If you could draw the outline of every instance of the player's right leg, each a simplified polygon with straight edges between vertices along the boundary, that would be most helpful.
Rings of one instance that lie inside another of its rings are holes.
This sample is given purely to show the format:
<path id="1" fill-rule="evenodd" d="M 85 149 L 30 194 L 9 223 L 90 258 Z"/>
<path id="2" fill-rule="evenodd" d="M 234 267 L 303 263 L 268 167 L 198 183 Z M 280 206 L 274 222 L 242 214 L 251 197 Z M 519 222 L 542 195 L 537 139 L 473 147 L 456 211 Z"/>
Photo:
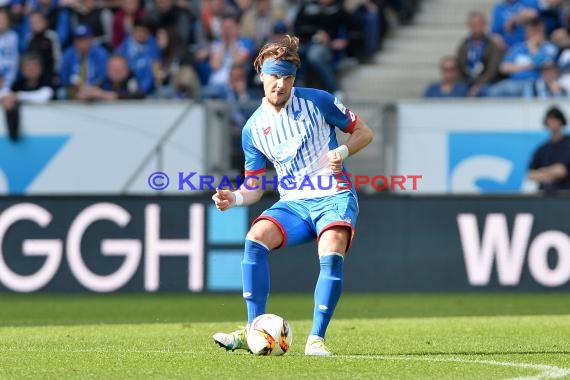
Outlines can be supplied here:
<path id="1" fill-rule="evenodd" d="M 242 264 L 243 297 L 246 303 L 248 316 L 248 325 L 258 316 L 265 313 L 270 284 L 268 254 L 270 250 L 282 247 L 289 243 L 296 244 L 310 240 L 313 236 L 311 231 L 307 227 L 306 223 L 298 217 L 294 211 L 284 207 L 279 202 L 267 210 L 258 218 L 254 222 L 246 237 L 244 254 Z M 228 350 L 247 349 L 247 326 L 228 334 L 224 333 L 218 333 L 213 336 L 215 342 Z"/>
<path id="2" fill-rule="evenodd" d="M 248 325 L 231 333 L 217 333 L 213 335 L 214 341 L 220 346 L 232 351 L 236 349 L 248 349 L 247 344 L 247 328 L 254 318 L 259 315 L 264 314 L 269 291 L 270 284 L 268 254 L 270 250 L 280 246 L 284 242 L 284 237 L 276 224 L 269 220 L 259 220 L 253 224 L 250 230 L 246 236 L 244 254 L 242 261 L 242 273 L 243 297 L 246 303 L 248 316 Z"/>

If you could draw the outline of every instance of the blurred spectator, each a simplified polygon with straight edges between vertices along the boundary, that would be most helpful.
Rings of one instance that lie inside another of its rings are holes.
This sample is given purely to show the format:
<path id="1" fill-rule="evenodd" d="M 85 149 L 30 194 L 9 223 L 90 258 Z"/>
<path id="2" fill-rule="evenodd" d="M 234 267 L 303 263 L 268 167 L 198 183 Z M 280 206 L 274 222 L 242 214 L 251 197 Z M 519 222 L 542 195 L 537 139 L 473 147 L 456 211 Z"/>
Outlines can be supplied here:
<path id="1" fill-rule="evenodd" d="M 10 29 L 10 19 L 7 10 L 3 9 L 0 9 L 0 75 L 1 81 L 0 92 L 8 91 L 16 79 L 18 70 L 19 58 L 18 37 L 16 33 Z"/>
<path id="2" fill-rule="evenodd" d="M 241 36 L 240 27 L 238 21 L 234 15 L 230 14 L 226 14 L 223 19 L 221 39 L 212 43 L 209 63 L 212 71 L 207 85 L 204 89 L 203 96 L 207 98 L 219 98 L 223 97 L 227 90 L 229 81 L 229 75 L 232 65 L 237 64 L 248 68 L 248 72 L 251 66 L 250 62 L 253 55 L 253 41 L 247 38 Z"/>
<path id="3" fill-rule="evenodd" d="M 274 21 L 274 17 L 270 0 L 254 0 L 253 5 L 246 10 L 242 16 L 240 21 L 241 25 L 242 35 L 249 38 L 255 42 L 255 50 L 258 51 L 270 39 L 273 32 Z"/>
<path id="4" fill-rule="evenodd" d="M 127 35 L 128 35 L 132 32 L 135 20 L 140 19 L 144 19 L 146 16 L 146 11 L 140 5 L 140 0 L 122 0 L 121 7 L 113 16 L 112 27 L 112 46 L 113 50 L 118 48 L 122 43 Z"/>
<path id="5" fill-rule="evenodd" d="M 471 11 L 468 17 L 469 36 L 462 41 L 459 47 L 457 55 L 462 77 L 470 87 L 468 96 L 479 96 L 480 92 L 485 86 L 495 82 L 498 76 L 498 70 L 502 57 L 503 53 L 494 41 L 487 33 L 485 16 L 480 11 Z"/>
<path id="6" fill-rule="evenodd" d="M 566 118 L 562 111 L 556 107 L 552 107 L 547 112 L 544 119 L 544 126 L 551 131 L 550 140 L 543 144 L 534 152 L 529 167 L 528 178 L 539 183 L 539 189 L 548 192 L 554 192 L 562 190 L 570 190 L 570 137 L 565 135 L 563 130 L 567 123 Z"/>
<path id="7" fill-rule="evenodd" d="M 523 95 L 526 98 L 531 98 L 548 99 L 558 97 L 568 97 L 568 93 L 564 87 L 559 82 L 559 71 L 556 63 L 552 61 L 548 61 L 541 67 L 541 76 L 533 82 L 528 83 L 524 90 Z"/>
<path id="8" fill-rule="evenodd" d="M 560 54 L 558 58 L 558 64 L 560 75 L 559 83 L 564 87 L 566 91 L 570 94 L 570 48 L 563 50 Z"/>
<path id="9" fill-rule="evenodd" d="M 159 29 L 156 34 L 157 42 L 161 51 L 161 56 L 159 68 L 155 75 L 155 84 L 156 90 L 154 95 L 158 98 L 198 98 L 200 91 L 200 85 L 199 80 L 193 66 L 193 59 L 188 49 L 177 40 L 178 36 L 172 29 Z"/>
<path id="10" fill-rule="evenodd" d="M 101 7 L 97 1 L 98 0 L 76 0 L 72 3 L 74 12 L 72 16 L 72 26 L 82 25 L 86 25 L 90 27 L 93 33 L 93 41 L 98 44 L 110 50 L 112 49 L 111 41 L 112 31 L 112 22 L 113 14 L 109 9 Z"/>
<path id="11" fill-rule="evenodd" d="M 547 38 L 551 37 L 552 33 L 564 27 L 564 21 L 563 0 L 538 0 L 539 12 L 539 16 L 543 21 L 545 25 L 545 30 Z"/>
<path id="12" fill-rule="evenodd" d="M 38 104 L 45 103 L 53 99 L 54 93 L 51 84 L 45 81 L 45 77 L 42 73 L 43 69 L 41 56 L 29 52 L 22 57 L 20 74 L 18 78 L 12 86 L 10 92 L 3 94 L 1 101 L 5 113 L 5 117 L 10 139 L 14 141 L 18 140 L 20 136 L 20 111 L 19 106 L 21 102 L 33 103 Z"/>
<path id="13" fill-rule="evenodd" d="M 294 23 L 294 30 L 300 41 L 300 52 L 302 64 L 297 74 L 296 80 L 300 86 L 310 85 L 307 82 L 309 72 L 317 77 L 323 90 L 333 93 L 338 97 L 342 98 L 334 67 L 344 56 L 347 43 L 347 15 L 341 3 L 334 0 L 313 0 L 302 3 Z"/>
<path id="14" fill-rule="evenodd" d="M 244 158 L 243 151 L 241 147 L 241 138 L 242 130 L 247 120 L 258 107 L 259 101 L 263 96 L 262 92 L 254 88 L 248 87 L 247 73 L 243 65 L 235 64 L 231 67 L 229 78 L 229 87 L 225 95 L 225 99 L 231 107 L 230 114 L 230 120 L 232 127 L 232 147 L 231 154 L 232 168 L 239 168 L 243 167 Z"/>
<path id="15" fill-rule="evenodd" d="M 182 8 L 175 3 L 174 0 L 152 0 L 153 7 L 148 13 L 151 27 L 156 31 L 160 28 L 167 29 L 172 28 L 178 35 L 178 40 L 185 45 L 194 44 L 198 42 L 200 32 L 198 26 L 198 16 L 192 13 L 190 8 Z"/>
<path id="16" fill-rule="evenodd" d="M 466 83 L 461 79 L 459 67 L 457 59 L 454 57 L 448 56 L 450 57 L 443 57 L 440 61 L 440 67 L 441 77 L 440 81 L 431 84 L 425 89 L 424 97 L 428 98 L 457 97 L 466 97 L 468 93 L 468 88 Z"/>
<path id="17" fill-rule="evenodd" d="M 195 66 L 201 84 L 207 86 L 212 70 L 210 64 L 211 44 L 213 41 L 221 39 L 222 20 L 224 14 L 234 14 L 237 18 L 238 12 L 224 0 L 201 0 L 201 6 L 200 22 L 202 35 L 202 39 L 198 43 L 193 49 Z"/>
<path id="18" fill-rule="evenodd" d="M 235 7 L 237 11 L 240 16 L 240 19 L 244 14 L 244 13 L 251 9 L 253 7 L 256 0 L 228 0 L 231 5 Z"/>
<path id="19" fill-rule="evenodd" d="M 218 40 L 221 38 L 222 30 L 222 19 L 225 14 L 231 13 L 237 16 L 238 12 L 233 8 L 227 4 L 225 0 L 202 0 L 202 11 L 201 18 L 205 36 L 210 41 Z"/>
<path id="20" fill-rule="evenodd" d="M 35 11 L 30 14 L 29 20 L 32 33 L 26 48 L 26 53 L 34 53 L 42 57 L 43 61 L 43 73 L 45 82 L 57 86 L 59 80 L 58 76 L 60 68 L 62 56 L 61 48 L 57 34 L 52 30 L 47 29 L 48 27 L 47 21 L 42 13 Z"/>
<path id="21" fill-rule="evenodd" d="M 29 2 L 30 11 L 37 11 L 42 13 L 48 22 L 48 28 L 56 32 L 62 49 L 66 49 L 71 43 L 72 30 L 71 27 L 71 11 L 65 4 L 59 5 L 57 0 L 35 0 Z M 22 45 L 27 39 L 30 31 L 29 18 L 25 17 L 22 26 L 21 37 L 25 38 L 21 42 L 21 50 L 24 50 L 24 45 Z"/>
<path id="22" fill-rule="evenodd" d="M 284 37 L 285 35 L 289 33 L 289 29 L 285 21 L 279 20 L 274 23 L 272 31 L 272 34 L 270 38 L 270 42 L 273 41 L 277 41 Z"/>
<path id="23" fill-rule="evenodd" d="M 60 75 L 61 86 L 65 92 L 58 97 L 68 99 L 74 99 L 78 91 L 84 86 L 98 86 L 104 79 L 106 72 L 106 66 L 109 54 L 107 50 L 97 44 L 93 44 L 92 33 L 89 27 L 85 25 L 80 25 L 74 29 L 74 44 L 64 52 Z"/>
<path id="24" fill-rule="evenodd" d="M 100 86 L 85 86 L 78 92 L 77 99 L 85 101 L 91 101 L 100 100 L 107 101 L 131 99 L 141 99 L 145 97 L 140 88 L 139 83 L 132 73 L 125 58 L 121 56 L 115 55 L 110 57 L 107 63 L 107 67 L 106 76 Z"/>
<path id="25" fill-rule="evenodd" d="M 544 30 L 544 24 L 538 17 L 528 22 L 526 29 L 526 41 L 513 46 L 508 50 L 504 59 L 500 66 L 500 72 L 509 77 L 488 88 L 487 96 L 496 97 L 513 97 L 521 96 L 526 85 L 535 80 L 540 76 L 540 69 L 545 62 L 554 61 L 558 52 L 557 47 L 545 39 Z"/>
<path id="26" fill-rule="evenodd" d="M 349 28 L 349 36 L 348 53 L 353 54 L 359 59 L 361 63 L 374 63 L 374 56 L 378 49 L 380 44 L 381 26 L 381 18 L 379 14 L 379 7 L 374 0 L 347 0 L 345 3 L 345 10 L 349 13 L 351 21 Z"/>
<path id="27" fill-rule="evenodd" d="M 114 13 L 121 8 L 123 0 L 99 0 L 103 7 L 104 7 L 111 10 Z"/>
<path id="28" fill-rule="evenodd" d="M 242 64 L 233 64 L 230 70 L 229 81 L 229 85 L 223 99 L 228 101 L 233 105 L 240 105 L 240 117 L 236 113 L 232 119 L 233 123 L 240 128 L 244 126 L 251 113 L 258 107 L 257 103 L 263 96 L 262 92 L 258 89 L 248 87 L 247 72 Z M 243 111 L 248 107 L 250 108 L 247 111 Z"/>
<path id="29" fill-rule="evenodd" d="M 553 31 L 550 36 L 551 41 L 562 49 L 570 48 L 570 1 L 556 0 L 550 0 L 556 2 L 562 2 L 561 9 L 561 15 L 562 13 L 561 22 L 561 27 Z"/>
<path id="30" fill-rule="evenodd" d="M 402 25 L 406 25 L 410 24 L 413 20 L 414 14 L 415 12 L 414 1 L 406 0 L 385 0 L 385 4 L 394 10 L 397 16 L 399 21 Z"/>
<path id="31" fill-rule="evenodd" d="M 155 38 L 151 34 L 149 21 L 137 19 L 135 21 L 132 34 L 125 39 L 115 53 L 126 58 L 130 68 L 140 83 L 140 88 L 143 94 L 147 95 L 154 89 L 155 73 L 159 70 L 160 50 Z"/>
<path id="32" fill-rule="evenodd" d="M 493 12 L 492 31 L 496 35 L 500 36 L 505 45 L 504 46 L 505 50 L 525 40 L 525 24 L 530 20 L 538 17 L 538 0 L 501 0 L 496 5 Z"/>
<path id="33" fill-rule="evenodd" d="M 9 0 L 9 5 L 4 7 L 9 13 L 12 27 L 10 28 L 17 33 L 20 42 L 24 40 L 26 33 L 25 35 L 24 25 L 26 21 L 25 18 L 25 13 L 30 11 L 24 7 L 25 3 L 23 1 Z M 20 45 L 20 52 L 22 49 Z"/>

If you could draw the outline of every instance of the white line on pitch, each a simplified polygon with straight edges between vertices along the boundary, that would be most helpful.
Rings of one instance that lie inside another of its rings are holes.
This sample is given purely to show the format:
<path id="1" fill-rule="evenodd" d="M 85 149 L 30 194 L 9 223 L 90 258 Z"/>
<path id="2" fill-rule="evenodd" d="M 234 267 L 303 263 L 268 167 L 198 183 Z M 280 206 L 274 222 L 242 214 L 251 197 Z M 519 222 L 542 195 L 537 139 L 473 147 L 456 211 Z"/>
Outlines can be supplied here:
<path id="1" fill-rule="evenodd" d="M 344 355 L 335 357 L 340 358 L 360 359 L 377 360 L 393 360 L 416 361 L 439 362 L 450 362 L 478 364 L 520 368 L 533 369 L 541 371 L 538 375 L 527 377 L 518 377 L 509 380 L 531 380 L 554 379 L 561 378 L 570 374 L 570 369 L 562 368 L 552 365 L 536 364 L 509 362 L 503 362 L 491 360 L 472 360 L 457 358 L 436 358 L 422 357 L 400 356 L 364 355 Z"/>

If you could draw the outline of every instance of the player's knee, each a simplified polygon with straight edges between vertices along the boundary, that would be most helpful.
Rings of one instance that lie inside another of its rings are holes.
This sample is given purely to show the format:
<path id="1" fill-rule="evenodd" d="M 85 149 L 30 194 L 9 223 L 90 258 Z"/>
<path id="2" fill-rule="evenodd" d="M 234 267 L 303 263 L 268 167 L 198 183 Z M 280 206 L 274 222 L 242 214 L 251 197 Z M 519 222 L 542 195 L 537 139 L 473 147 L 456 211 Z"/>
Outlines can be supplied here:
<path id="1" fill-rule="evenodd" d="M 350 241 L 351 234 L 351 230 L 347 227 L 334 227 L 324 231 L 321 236 L 319 240 L 319 255 L 324 255 L 331 252 L 341 253 L 339 254 L 345 255 Z"/>
<path id="2" fill-rule="evenodd" d="M 249 231 L 246 236 L 247 239 L 252 240 L 263 243 L 265 245 L 270 249 L 274 249 L 278 247 L 282 244 L 283 240 L 283 236 L 279 228 L 269 220 L 260 220 L 253 225 Z"/>

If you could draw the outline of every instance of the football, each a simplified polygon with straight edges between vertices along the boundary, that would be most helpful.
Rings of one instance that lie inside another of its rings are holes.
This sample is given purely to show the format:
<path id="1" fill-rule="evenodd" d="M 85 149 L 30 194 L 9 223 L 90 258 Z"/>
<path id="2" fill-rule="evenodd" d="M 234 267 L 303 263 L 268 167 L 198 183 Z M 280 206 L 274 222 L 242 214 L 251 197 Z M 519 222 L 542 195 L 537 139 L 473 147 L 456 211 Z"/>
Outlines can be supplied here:
<path id="1" fill-rule="evenodd" d="M 247 335 L 247 342 L 250 350 L 254 355 L 276 356 L 285 354 L 288 350 L 292 342 L 292 330 L 289 323 L 282 317 L 272 314 L 263 314 L 254 319 L 251 323 Z"/>

